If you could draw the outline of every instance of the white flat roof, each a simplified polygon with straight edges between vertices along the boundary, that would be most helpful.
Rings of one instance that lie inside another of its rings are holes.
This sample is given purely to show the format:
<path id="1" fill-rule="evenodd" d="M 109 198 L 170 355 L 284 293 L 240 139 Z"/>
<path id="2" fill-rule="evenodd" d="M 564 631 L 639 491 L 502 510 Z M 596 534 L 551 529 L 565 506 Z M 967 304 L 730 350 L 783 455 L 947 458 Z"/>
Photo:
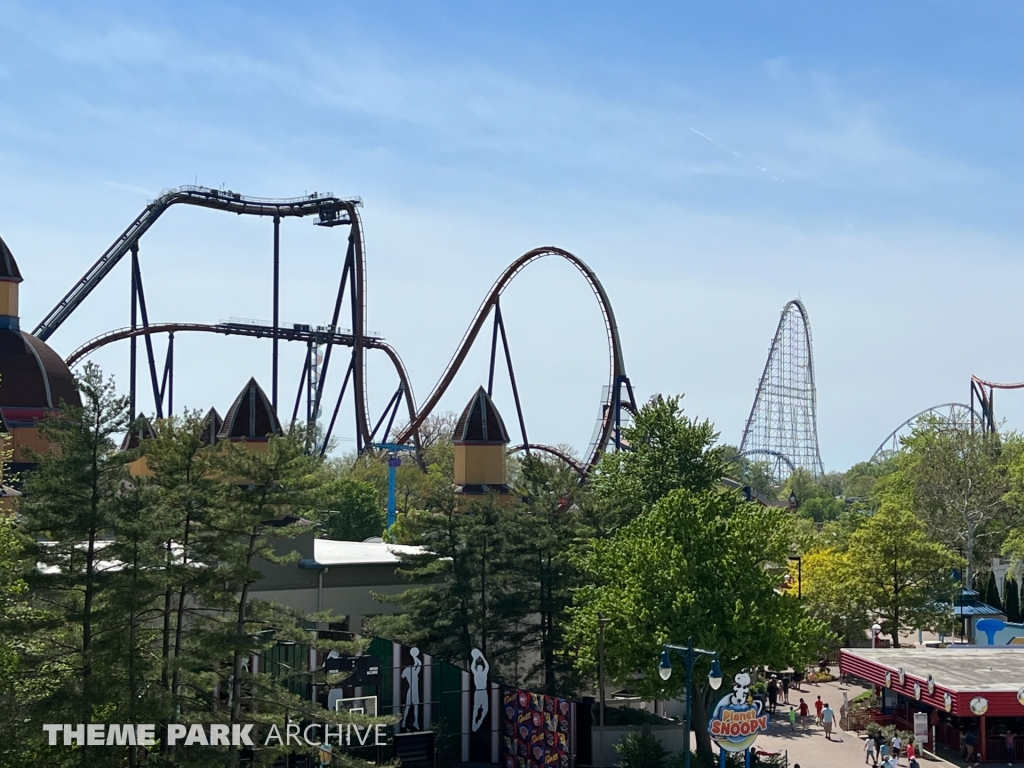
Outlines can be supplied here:
<path id="1" fill-rule="evenodd" d="M 1024 646 L 967 646 L 954 648 L 917 648 L 881 649 L 843 648 L 842 652 L 895 671 L 902 667 L 909 676 L 925 680 L 930 673 L 937 684 L 958 691 L 997 691 L 1016 692 L 1024 683 Z"/>
<path id="2" fill-rule="evenodd" d="M 327 566 L 389 564 L 397 565 L 400 561 L 399 554 L 417 554 L 423 551 L 420 547 L 377 542 L 338 541 L 327 539 L 314 539 L 314 558 L 317 563 Z"/>

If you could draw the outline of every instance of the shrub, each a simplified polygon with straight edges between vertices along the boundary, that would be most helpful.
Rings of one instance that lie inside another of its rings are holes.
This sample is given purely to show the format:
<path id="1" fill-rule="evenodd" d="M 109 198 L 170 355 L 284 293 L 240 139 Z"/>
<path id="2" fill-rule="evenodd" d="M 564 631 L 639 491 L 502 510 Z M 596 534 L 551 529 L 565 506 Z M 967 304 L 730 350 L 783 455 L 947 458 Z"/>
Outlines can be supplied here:
<path id="1" fill-rule="evenodd" d="M 666 761 L 669 754 L 662 746 L 660 742 L 651 735 L 631 733 L 626 736 L 613 747 L 619 755 L 619 759 L 616 763 L 617 768 L 666 768 Z"/>

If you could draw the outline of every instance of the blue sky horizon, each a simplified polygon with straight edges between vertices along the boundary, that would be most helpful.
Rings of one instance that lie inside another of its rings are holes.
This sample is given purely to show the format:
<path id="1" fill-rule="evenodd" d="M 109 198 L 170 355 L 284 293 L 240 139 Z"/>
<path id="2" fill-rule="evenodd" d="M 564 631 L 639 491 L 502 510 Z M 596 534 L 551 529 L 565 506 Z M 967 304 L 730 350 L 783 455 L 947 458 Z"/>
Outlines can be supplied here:
<path id="1" fill-rule="evenodd" d="M 713 420 L 727 443 L 738 443 L 782 305 L 799 296 L 808 308 L 814 335 L 820 441 L 825 468 L 838 471 L 869 457 L 888 432 L 913 413 L 936 403 L 967 400 L 971 374 L 998 381 L 1024 381 L 1019 346 L 1022 222 L 1024 7 L 1010 3 L 915 2 L 838 8 L 811 3 L 640 4 L 442 3 L 335 4 L 302 14 L 271 4 L 0 3 L 0 233 L 22 266 L 22 325 L 32 327 L 159 191 L 191 182 L 272 198 L 327 191 L 361 197 L 368 250 L 368 325 L 400 350 L 420 401 L 430 391 L 495 277 L 518 255 L 540 245 L 562 246 L 593 266 L 612 298 L 636 395 L 683 394 L 688 414 Z M 604 332 L 593 296 L 571 266 L 544 261 L 519 276 L 502 300 L 531 440 L 586 449 L 608 376 Z M 152 321 L 214 322 L 231 316 L 270 318 L 271 222 L 179 208 L 166 215 L 142 241 L 141 256 Z M 269 389 L 269 342 L 179 339 L 175 405 L 224 410 L 251 374 Z M 304 221 L 282 226 L 283 320 L 327 323 L 340 270 L 341 238 Z M 99 333 L 128 324 L 128 272 L 123 264 L 49 342 L 63 355 Z M 486 375 L 486 343 L 479 343 L 441 408 L 458 411 Z M 378 413 L 396 386 L 383 360 L 370 359 L 371 410 Z M 303 351 L 289 348 L 282 363 L 282 401 L 294 398 Z M 996 405 L 1010 428 L 1024 429 L 1024 397 L 1006 393 Z M 127 348 L 112 346 L 93 358 L 126 383 Z M 495 397 L 508 422 L 515 421 L 510 394 L 502 381 Z M 354 436 L 348 413 L 340 436 Z"/>

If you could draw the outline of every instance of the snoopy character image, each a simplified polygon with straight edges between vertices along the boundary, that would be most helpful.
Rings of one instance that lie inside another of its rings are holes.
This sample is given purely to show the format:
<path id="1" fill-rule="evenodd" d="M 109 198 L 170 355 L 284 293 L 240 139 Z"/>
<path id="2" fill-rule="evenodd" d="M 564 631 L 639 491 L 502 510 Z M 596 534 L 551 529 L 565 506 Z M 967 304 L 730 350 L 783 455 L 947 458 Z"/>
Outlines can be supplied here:
<path id="1" fill-rule="evenodd" d="M 736 705 L 744 705 L 748 703 L 749 690 L 751 682 L 750 673 L 745 670 L 737 673 L 734 677 L 733 693 L 728 703 Z"/>

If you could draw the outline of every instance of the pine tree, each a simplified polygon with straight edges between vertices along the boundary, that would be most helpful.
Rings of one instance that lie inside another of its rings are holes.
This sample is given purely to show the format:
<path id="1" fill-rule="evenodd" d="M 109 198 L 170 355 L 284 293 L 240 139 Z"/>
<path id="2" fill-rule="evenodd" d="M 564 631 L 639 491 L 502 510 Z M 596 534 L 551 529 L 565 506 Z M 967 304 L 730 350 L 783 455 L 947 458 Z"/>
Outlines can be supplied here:
<path id="1" fill-rule="evenodd" d="M 580 689 L 580 677 L 564 635 L 574 591 L 583 581 L 572 555 L 594 534 L 579 506 L 583 492 L 575 472 L 561 463 L 548 462 L 534 455 L 524 458 L 520 466 L 518 490 L 524 495 L 524 503 L 519 513 L 529 533 L 524 539 L 524 552 L 519 565 L 519 581 L 531 620 L 527 625 L 526 649 L 536 661 L 526 672 L 526 681 L 548 695 L 568 694 Z"/>
<path id="2" fill-rule="evenodd" d="M 79 382 L 83 407 L 68 406 L 39 424 L 43 438 L 59 446 L 59 450 L 38 457 L 38 466 L 28 477 L 20 508 L 25 530 L 36 542 L 30 551 L 39 565 L 28 576 L 35 600 L 46 607 L 50 620 L 45 628 L 52 641 L 43 655 L 30 661 L 35 673 L 50 681 L 50 691 L 38 704 L 51 722 L 91 723 L 102 705 L 122 699 L 123 686 L 122 664 L 111 665 L 111 647 L 124 627 L 123 616 L 111 602 L 115 569 L 110 565 L 110 538 L 117 514 L 118 496 L 128 479 L 125 454 L 117 449 L 114 437 L 127 427 L 127 400 L 116 395 L 113 380 L 104 380 L 98 368 L 88 363 Z M 76 756 L 82 766 L 98 766 L 113 760 L 111 752 L 82 746 Z"/>
<path id="3" fill-rule="evenodd" d="M 1005 611 L 1008 622 L 1020 623 L 1022 619 L 1019 600 L 1019 591 L 1016 579 L 1008 577 L 1004 583 Z"/>
<path id="4" fill-rule="evenodd" d="M 428 509 L 406 516 L 402 522 L 402 542 L 422 546 L 422 554 L 402 555 L 401 573 L 416 584 L 397 596 L 376 595 L 381 600 L 402 606 L 403 614 L 378 617 L 371 625 L 371 631 L 410 645 L 417 645 L 437 657 L 468 666 L 473 648 L 481 649 L 495 672 L 511 683 L 522 677 L 521 655 L 528 629 L 526 620 L 530 610 L 520 579 L 525 542 L 532 532 L 524 526 L 521 509 L 508 507 L 508 502 L 491 495 L 474 499 L 455 495 L 450 477 L 436 466 L 429 469 L 433 491 L 427 501 Z"/>
<path id="5" fill-rule="evenodd" d="M 983 595 L 984 602 L 990 606 L 1001 611 L 1003 610 L 1002 601 L 1000 600 L 994 573 L 990 572 L 985 583 L 985 591 Z"/>

